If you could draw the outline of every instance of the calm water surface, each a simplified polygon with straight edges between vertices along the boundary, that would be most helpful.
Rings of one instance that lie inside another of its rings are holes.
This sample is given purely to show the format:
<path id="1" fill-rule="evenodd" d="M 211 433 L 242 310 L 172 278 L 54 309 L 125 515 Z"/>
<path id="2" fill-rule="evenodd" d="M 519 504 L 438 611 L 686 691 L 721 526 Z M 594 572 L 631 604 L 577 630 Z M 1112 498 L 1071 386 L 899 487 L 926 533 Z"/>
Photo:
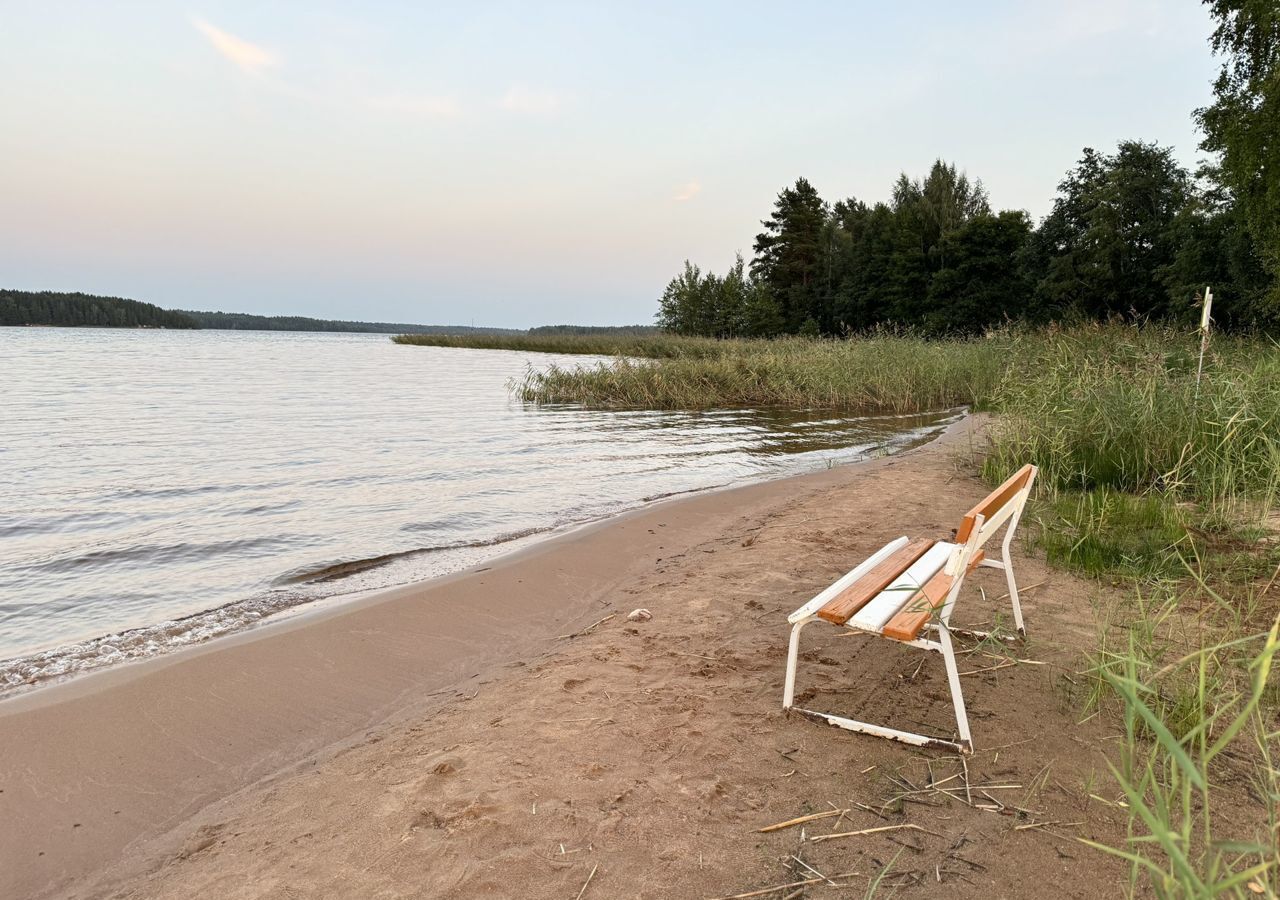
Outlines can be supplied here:
<path id="1" fill-rule="evenodd" d="M 506 384 L 532 367 L 585 363 L 582 357 L 398 346 L 382 335 L 6 328 L 0 339 L 0 689 L 153 653 L 239 628 L 320 597 L 378 588 L 459 569 L 555 530 L 630 507 L 659 496 L 801 471 L 912 443 L 953 419 L 952 414 L 890 419 L 741 410 L 701 413 L 609 412 L 530 407 L 510 398 Z"/>

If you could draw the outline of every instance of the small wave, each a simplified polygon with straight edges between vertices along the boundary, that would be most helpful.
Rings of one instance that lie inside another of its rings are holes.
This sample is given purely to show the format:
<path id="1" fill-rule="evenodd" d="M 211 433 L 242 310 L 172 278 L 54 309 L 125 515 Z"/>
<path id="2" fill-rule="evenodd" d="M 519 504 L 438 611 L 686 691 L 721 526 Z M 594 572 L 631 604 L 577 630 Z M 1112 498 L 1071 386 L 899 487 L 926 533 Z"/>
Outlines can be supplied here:
<path id="1" fill-rule="evenodd" d="M 15 567 L 15 571 L 31 573 L 50 573 L 55 574 L 88 568 L 108 567 L 120 564 L 165 563 L 181 559 L 206 559 L 224 554 L 235 554 L 244 557 L 264 556 L 278 551 L 290 543 L 286 539 L 266 537 L 202 543 L 142 544 L 126 547 L 94 550 L 72 556 L 65 556 Z"/>
<path id="2" fill-rule="evenodd" d="M 337 597 L 355 597 L 370 586 L 330 592 L 319 586 L 379 566 L 416 556 L 454 551 L 453 558 L 446 556 L 444 566 L 436 566 L 433 575 L 440 575 L 478 562 L 490 555 L 477 556 L 475 551 L 516 542 L 555 530 L 554 525 L 511 532 L 486 540 L 464 542 L 339 563 L 295 574 L 294 583 L 304 582 L 312 587 L 294 590 L 279 588 L 255 597 L 152 625 L 118 632 L 0 661 L 0 698 L 39 685 L 123 663 L 138 661 L 252 628 L 271 618 L 296 610 L 308 604 Z M 390 587 L 386 582 L 375 587 Z"/>
<path id="3" fill-rule="evenodd" d="M 492 538 L 466 541 L 459 541 L 427 547 L 416 548 L 364 558 L 334 562 L 311 568 L 300 568 L 292 570 L 279 577 L 275 583 L 281 585 L 329 582 L 364 572 L 402 560 L 429 554 L 456 550 L 497 546 L 551 531 L 556 526 L 540 526 L 506 533 Z"/>
<path id="4" fill-rule="evenodd" d="M 123 488 L 107 495 L 103 499 L 170 499 L 180 497 L 198 496 L 210 493 L 229 493 L 248 490 L 260 489 L 264 485 L 254 484 L 207 484 L 200 485 L 154 488 Z"/>

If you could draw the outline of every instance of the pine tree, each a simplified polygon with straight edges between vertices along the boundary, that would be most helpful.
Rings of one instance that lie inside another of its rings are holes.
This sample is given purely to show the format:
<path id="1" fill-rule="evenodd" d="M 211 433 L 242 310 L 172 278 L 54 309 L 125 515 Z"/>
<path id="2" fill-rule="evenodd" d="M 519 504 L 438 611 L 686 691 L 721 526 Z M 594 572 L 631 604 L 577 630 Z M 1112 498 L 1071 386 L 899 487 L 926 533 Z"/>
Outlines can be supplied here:
<path id="1" fill-rule="evenodd" d="M 772 215 L 761 223 L 765 230 L 757 235 L 754 246 L 755 256 L 751 265 L 751 276 L 765 285 L 779 304 L 786 329 L 795 333 L 807 319 L 813 319 L 819 323 L 831 321 L 830 296 L 824 290 L 829 241 L 825 228 L 829 213 L 827 205 L 808 181 L 800 177 L 793 187 L 784 190 L 778 195 Z"/>

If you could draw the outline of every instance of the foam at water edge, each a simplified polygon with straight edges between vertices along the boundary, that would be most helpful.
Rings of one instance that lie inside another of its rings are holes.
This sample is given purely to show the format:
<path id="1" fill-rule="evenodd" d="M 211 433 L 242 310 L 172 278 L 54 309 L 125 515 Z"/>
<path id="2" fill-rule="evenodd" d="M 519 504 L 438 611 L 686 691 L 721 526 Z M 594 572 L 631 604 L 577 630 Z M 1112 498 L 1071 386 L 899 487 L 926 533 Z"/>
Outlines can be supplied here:
<path id="1" fill-rule="evenodd" d="M 432 556 L 430 568 L 406 569 L 402 576 L 370 584 L 361 583 L 359 576 L 343 579 L 321 578 L 305 586 L 307 590 L 281 589 L 180 618 L 84 640 L 0 661 L 0 698 L 47 683 L 123 663 L 134 662 L 252 628 L 269 618 L 277 622 L 282 615 L 321 600 L 352 597 L 398 584 L 453 573 L 497 556 L 541 536 L 541 529 L 470 544 L 414 551 L 400 556 Z"/>

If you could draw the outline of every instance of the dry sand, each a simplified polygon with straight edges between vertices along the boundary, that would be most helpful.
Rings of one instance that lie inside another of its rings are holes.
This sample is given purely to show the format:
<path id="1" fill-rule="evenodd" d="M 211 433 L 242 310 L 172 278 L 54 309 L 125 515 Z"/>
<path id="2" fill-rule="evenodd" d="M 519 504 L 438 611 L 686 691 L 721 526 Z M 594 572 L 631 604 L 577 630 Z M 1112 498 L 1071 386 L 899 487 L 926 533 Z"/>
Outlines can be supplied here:
<path id="1" fill-rule="evenodd" d="M 1126 868 L 1075 839 L 1124 840 L 1122 811 L 1088 795 L 1114 796 L 1101 751 L 1114 733 L 1097 719 L 1083 724 L 1064 688 L 1095 639 L 1088 584 L 1018 554 L 1030 636 L 1019 656 L 1042 663 L 1003 665 L 978 647 L 961 659 L 977 753 L 964 766 L 959 758 L 825 727 L 780 709 L 788 613 L 870 552 L 898 534 L 945 537 L 986 488 L 972 476 L 973 419 L 939 442 L 887 459 L 660 504 L 545 543 L 480 569 L 322 611 L 158 661 L 80 679 L 0 703 L 0 897 L 330 897 L 709 898 L 827 877 L 768 897 L 860 894 L 880 874 L 902 897 L 943 890 L 960 897 L 1090 897 L 1120 893 Z M 885 641 L 814 626 L 806 632 L 799 699 L 861 718 L 951 734 L 954 726 L 940 658 Z M 957 608 L 954 624 L 986 622 L 1006 609 L 1002 574 L 979 569 Z M 849 812 L 762 835 L 759 827 L 834 808 Z M 913 826 L 818 842 L 807 837 L 886 826 Z M 651 610 L 653 620 L 631 624 L 624 617 L 637 606 Z"/>

